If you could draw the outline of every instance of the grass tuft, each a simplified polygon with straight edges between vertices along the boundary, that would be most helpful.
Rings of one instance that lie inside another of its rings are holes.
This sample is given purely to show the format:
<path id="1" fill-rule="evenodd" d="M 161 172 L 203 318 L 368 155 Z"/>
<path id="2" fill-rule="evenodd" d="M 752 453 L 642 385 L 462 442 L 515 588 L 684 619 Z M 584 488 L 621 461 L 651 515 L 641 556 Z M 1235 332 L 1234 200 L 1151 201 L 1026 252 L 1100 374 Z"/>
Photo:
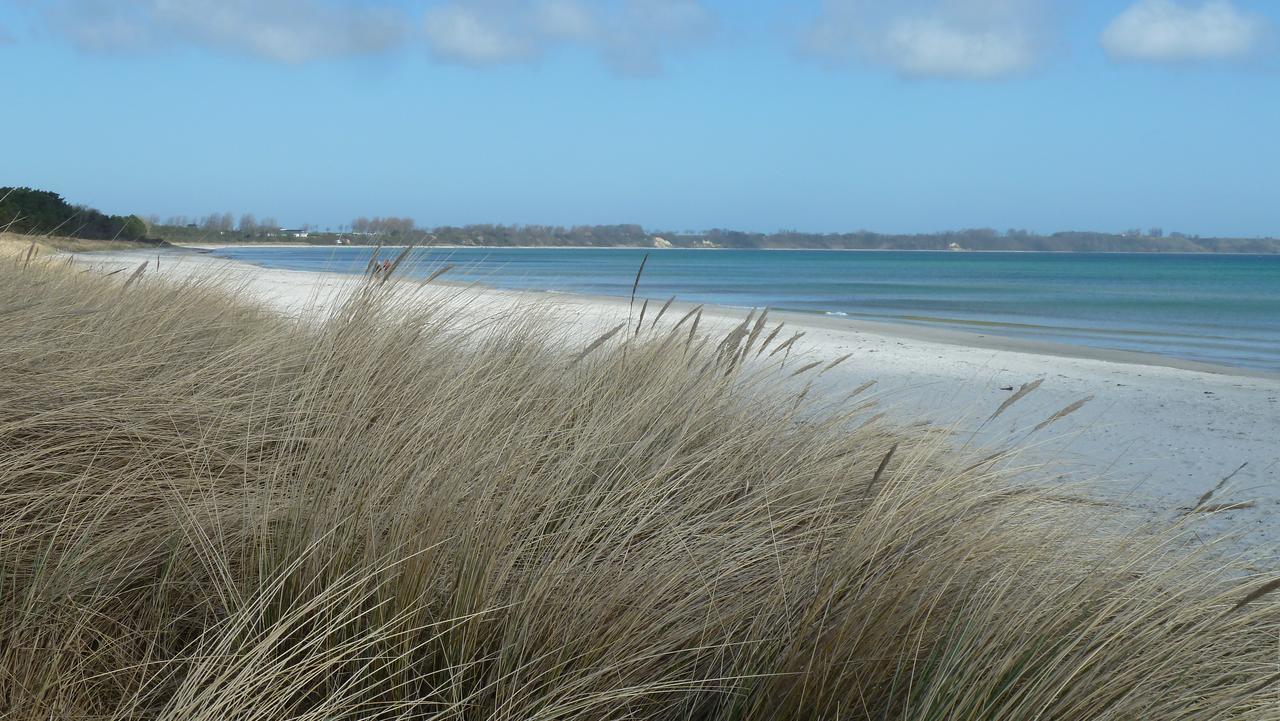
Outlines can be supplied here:
<path id="1" fill-rule="evenodd" d="M 120 279 L 17 258 L 0 262 L 0 717 L 7 719 L 340 719 L 703 719 L 1280 719 L 1277 578 L 1186 548 L 1190 525 L 1154 535 L 1097 522 L 1106 509 L 1037 489 L 1005 453 L 957 450 L 932 429 L 892 426 L 869 405 L 826 412 L 781 366 L 798 336 L 744 363 L 764 319 L 723 345 L 698 335 L 698 311 L 632 335 L 621 325 L 589 344 L 528 314 L 491 320 L 481 331 L 436 301 L 405 302 L 419 285 L 373 277 L 322 320 L 285 318 L 241 299 L 214 279 L 167 283 L 154 274 Z"/>

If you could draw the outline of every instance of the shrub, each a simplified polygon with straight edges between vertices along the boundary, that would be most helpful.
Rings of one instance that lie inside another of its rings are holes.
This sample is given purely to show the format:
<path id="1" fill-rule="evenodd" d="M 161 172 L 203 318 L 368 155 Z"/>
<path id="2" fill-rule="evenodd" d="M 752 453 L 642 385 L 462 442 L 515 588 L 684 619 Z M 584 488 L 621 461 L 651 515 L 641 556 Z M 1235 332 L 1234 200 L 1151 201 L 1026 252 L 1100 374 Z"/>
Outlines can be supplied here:
<path id="1" fill-rule="evenodd" d="M 0 187 L 0 232 L 43 235 L 53 234 L 81 239 L 110 240 L 144 240 L 147 235 L 147 225 L 138 216 L 108 216 L 94 209 L 82 206 L 73 206 L 56 193 L 28 188 Z"/>

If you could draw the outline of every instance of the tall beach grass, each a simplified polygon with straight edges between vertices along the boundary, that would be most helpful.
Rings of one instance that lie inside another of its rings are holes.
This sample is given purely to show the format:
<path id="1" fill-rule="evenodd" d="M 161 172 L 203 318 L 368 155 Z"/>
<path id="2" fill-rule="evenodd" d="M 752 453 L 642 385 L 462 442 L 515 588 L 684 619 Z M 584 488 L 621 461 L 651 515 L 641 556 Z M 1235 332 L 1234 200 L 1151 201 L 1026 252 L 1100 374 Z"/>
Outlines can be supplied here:
<path id="1" fill-rule="evenodd" d="M 757 316 L 725 337 L 705 337 L 696 318 L 644 308 L 639 321 L 593 340 L 529 314 L 463 324 L 443 301 L 407 302 L 405 285 L 372 280 L 334 306 L 325 321 L 287 319 L 240 298 L 216 279 L 161 282 L 142 269 L 109 277 L 53 262 L 0 259 L 0 717 L 8 719 L 734 719 L 1280 719 L 1280 612 L 1274 578 L 1198 555 L 1183 542 L 1193 528 L 1123 532 L 1098 509 L 1028 484 L 1014 454 L 959 450 L 937 429 L 888 427 L 856 396 L 837 404 L 805 392 L 804 380 L 831 364 L 783 365 L 788 334 Z"/>

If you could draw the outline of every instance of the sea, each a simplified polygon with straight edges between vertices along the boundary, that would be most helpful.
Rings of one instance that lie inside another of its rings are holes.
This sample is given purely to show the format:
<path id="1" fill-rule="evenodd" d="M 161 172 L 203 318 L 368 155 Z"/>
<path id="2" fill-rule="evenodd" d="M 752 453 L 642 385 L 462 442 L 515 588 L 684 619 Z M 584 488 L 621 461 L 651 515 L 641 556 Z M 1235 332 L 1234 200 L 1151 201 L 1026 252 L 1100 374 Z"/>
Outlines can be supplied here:
<path id="1" fill-rule="evenodd" d="M 415 248 L 408 272 L 422 277 L 445 264 L 456 265 L 443 279 L 514 289 L 628 297 L 643 262 L 637 296 L 661 302 L 672 296 L 682 301 L 746 308 L 769 308 L 843 318 L 925 326 L 1099 348 L 1152 353 L 1174 358 L 1280 373 L 1280 257 L 1272 255 L 735 250 L 544 248 Z M 215 250 L 216 255 L 266 267 L 297 270 L 363 273 L 374 249 L 367 247 L 237 247 Z M 399 252 L 383 248 L 383 258 Z"/>

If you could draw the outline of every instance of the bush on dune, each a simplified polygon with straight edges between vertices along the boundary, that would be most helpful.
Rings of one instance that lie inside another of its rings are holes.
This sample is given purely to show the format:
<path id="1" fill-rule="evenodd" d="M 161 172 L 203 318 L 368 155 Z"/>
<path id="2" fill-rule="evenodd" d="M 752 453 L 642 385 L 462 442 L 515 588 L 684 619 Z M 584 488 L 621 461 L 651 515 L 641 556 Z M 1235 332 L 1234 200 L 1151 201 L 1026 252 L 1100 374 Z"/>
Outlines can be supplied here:
<path id="1" fill-rule="evenodd" d="M 0 717 L 20 719 L 1168 719 L 1279 718 L 1280 614 L 1267 581 L 1185 554 L 1173 538 L 1095 532 L 1084 507 L 1012 483 L 1004 458 L 958 453 L 941 433 L 887 429 L 859 397 L 826 409 L 785 381 L 797 370 L 765 323 L 745 325 L 723 340 L 699 336 L 694 317 L 646 319 L 593 348 L 531 316 L 467 326 L 440 302 L 388 303 L 394 283 L 366 285 L 319 323 L 285 319 L 239 299 L 213 281 L 163 283 L 128 274 L 105 278 L 52 265 L 3 262 L 0 266 Z"/>
<path id="2" fill-rule="evenodd" d="M 107 215 L 89 207 L 72 205 L 56 193 L 23 187 L 0 187 L 0 232 L 41 236 L 57 234 L 77 239 L 136 241 L 145 240 L 148 228 L 144 220 L 135 215 L 125 216 Z"/>

